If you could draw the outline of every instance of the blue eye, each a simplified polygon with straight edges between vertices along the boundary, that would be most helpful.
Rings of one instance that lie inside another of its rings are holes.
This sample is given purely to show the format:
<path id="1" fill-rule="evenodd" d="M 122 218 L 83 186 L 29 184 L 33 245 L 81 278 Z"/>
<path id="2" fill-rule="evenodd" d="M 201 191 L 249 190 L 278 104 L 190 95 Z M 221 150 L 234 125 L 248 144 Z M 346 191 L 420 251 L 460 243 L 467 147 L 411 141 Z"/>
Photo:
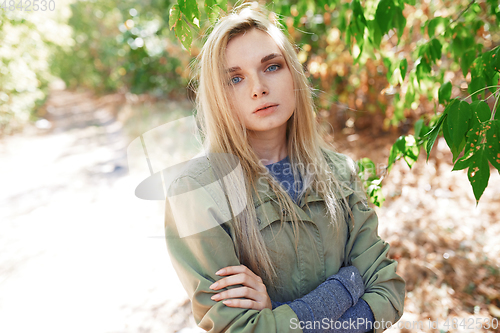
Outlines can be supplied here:
<path id="1" fill-rule="evenodd" d="M 241 81 L 237 81 L 237 79 L 242 79 L 239 77 L 234 77 L 231 79 L 231 83 L 234 84 L 236 84 L 240 82 Z"/>
<path id="2" fill-rule="evenodd" d="M 280 67 L 281 66 L 276 64 L 274 65 L 269 66 L 266 70 L 267 72 L 268 70 L 271 71 L 275 71 L 279 69 Z M 275 70 L 269 70 L 272 68 L 276 68 Z"/>

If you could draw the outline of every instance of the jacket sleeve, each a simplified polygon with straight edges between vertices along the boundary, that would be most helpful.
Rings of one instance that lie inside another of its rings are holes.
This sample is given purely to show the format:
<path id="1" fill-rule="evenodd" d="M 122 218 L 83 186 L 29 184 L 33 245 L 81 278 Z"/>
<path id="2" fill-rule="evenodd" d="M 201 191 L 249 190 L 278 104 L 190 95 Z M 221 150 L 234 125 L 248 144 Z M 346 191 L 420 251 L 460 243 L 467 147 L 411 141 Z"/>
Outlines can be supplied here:
<path id="1" fill-rule="evenodd" d="M 168 192 L 186 193 L 192 191 L 197 193 L 189 200 L 175 200 L 175 197 L 166 197 L 165 226 L 167 247 L 173 266 L 179 277 L 191 300 L 194 318 L 198 326 L 209 332 L 236 332 L 240 333 L 251 332 L 259 333 L 286 332 L 303 332 L 298 326 L 298 318 L 289 306 L 285 305 L 272 310 L 266 308 L 262 311 L 228 307 L 221 302 L 211 301 L 211 296 L 221 291 L 210 290 L 209 286 L 223 277 L 218 276 L 214 273 L 223 267 L 240 265 L 231 236 L 219 225 L 227 219 L 221 207 L 223 203 L 220 196 L 200 184 L 192 177 L 185 176 L 172 183 Z M 199 232 L 192 232 L 195 228 Z"/>
<path id="2" fill-rule="evenodd" d="M 347 266 L 353 265 L 359 270 L 365 285 L 365 293 L 361 298 L 366 301 L 372 310 L 375 320 L 373 332 L 378 333 L 396 323 L 401 317 L 404 310 L 405 288 L 405 282 L 403 278 L 396 274 L 397 261 L 386 257 L 391 246 L 378 236 L 378 218 L 374 210 L 368 206 L 363 186 L 357 175 L 352 177 L 351 187 L 355 190 L 349 197 L 349 203 L 352 213 L 352 221 L 349 217 L 349 234 L 345 249 L 346 256 L 343 264 Z"/>
<path id="3" fill-rule="evenodd" d="M 308 333 L 325 332 L 334 333 L 339 324 L 344 324 L 345 317 L 340 319 L 346 311 L 354 307 L 358 310 L 363 309 L 357 304 L 364 303 L 365 313 L 356 312 L 361 316 L 349 319 L 357 323 L 359 319 L 365 321 L 368 315 L 373 325 L 373 314 L 367 303 L 363 300 L 358 301 L 365 291 L 364 283 L 356 267 L 352 266 L 340 268 L 338 273 L 333 275 L 315 289 L 308 294 L 301 298 L 293 301 L 289 305 L 301 321 L 318 321 L 322 322 L 326 318 L 327 321 L 338 321 L 334 325 L 330 325 L 321 330 L 306 327 L 302 329 L 304 333 Z M 348 331 L 352 333 L 366 332 L 365 325 L 360 325 L 359 329 Z"/>

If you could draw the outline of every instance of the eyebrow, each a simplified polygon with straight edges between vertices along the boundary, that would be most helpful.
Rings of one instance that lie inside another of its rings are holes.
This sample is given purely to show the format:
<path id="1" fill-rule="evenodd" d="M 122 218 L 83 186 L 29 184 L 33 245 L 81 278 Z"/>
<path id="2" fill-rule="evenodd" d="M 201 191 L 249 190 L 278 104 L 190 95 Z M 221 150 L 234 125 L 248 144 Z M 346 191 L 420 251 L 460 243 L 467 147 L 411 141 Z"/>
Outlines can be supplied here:
<path id="1" fill-rule="evenodd" d="M 261 63 L 265 63 L 265 62 L 275 58 L 278 57 L 284 57 L 280 54 L 276 53 L 272 53 L 270 54 L 265 56 L 261 59 Z M 227 70 L 228 73 L 234 72 L 242 69 L 238 66 L 234 66 L 236 67 L 232 67 Z"/>

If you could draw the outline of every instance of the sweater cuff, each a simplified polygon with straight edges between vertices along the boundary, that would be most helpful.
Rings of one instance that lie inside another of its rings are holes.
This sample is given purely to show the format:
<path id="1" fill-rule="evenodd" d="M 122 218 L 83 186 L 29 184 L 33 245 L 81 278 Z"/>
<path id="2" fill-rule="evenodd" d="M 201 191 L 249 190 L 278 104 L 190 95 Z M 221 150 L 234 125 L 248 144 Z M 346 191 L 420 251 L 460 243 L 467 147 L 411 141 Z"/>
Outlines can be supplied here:
<path id="1" fill-rule="evenodd" d="M 333 279 L 341 282 L 342 284 L 349 293 L 352 298 L 352 305 L 354 306 L 357 302 L 360 297 L 364 294 L 365 290 L 365 286 L 361 276 L 358 270 L 355 266 L 348 266 L 340 269 L 338 273 L 332 276 L 328 279 Z"/>
<path id="2" fill-rule="evenodd" d="M 375 319 L 372 311 L 368 303 L 364 299 L 360 298 L 356 305 L 350 308 L 334 323 L 332 329 L 328 332 L 337 333 L 358 333 L 373 332 L 373 328 Z"/>
<path id="3" fill-rule="evenodd" d="M 327 280 L 307 295 L 288 304 L 296 314 L 303 327 L 312 326 L 307 323 L 321 322 L 326 318 L 327 321 L 335 321 L 349 308 L 353 305 L 351 296 L 348 290 L 338 281 L 333 279 L 331 280 Z M 309 330 L 307 328 L 303 329 L 303 333 L 312 333 L 316 331 L 312 330 Z"/>
<path id="4" fill-rule="evenodd" d="M 274 301 L 271 298 L 272 308 L 273 310 L 278 307 L 284 304 L 289 304 L 292 302 L 290 301 L 286 302 L 282 302 Z"/>

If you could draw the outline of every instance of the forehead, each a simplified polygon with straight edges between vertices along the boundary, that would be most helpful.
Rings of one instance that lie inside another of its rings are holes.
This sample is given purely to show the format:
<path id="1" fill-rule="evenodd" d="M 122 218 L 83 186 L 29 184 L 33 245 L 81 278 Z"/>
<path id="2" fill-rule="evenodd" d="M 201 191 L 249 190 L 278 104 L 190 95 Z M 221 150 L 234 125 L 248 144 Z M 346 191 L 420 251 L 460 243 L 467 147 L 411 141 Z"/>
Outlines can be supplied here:
<path id="1" fill-rule="evenodd" d="M 272 53 L 283 54 L 273 39 L 266 33 L 257 29 L 252 29 L 231 39 L 227 45 L 225 53 L 226 53 L 226 61 L 228 67 L 237 66 L 247 63 L 256 62 L 260 64 L 260 60 L 264 57 Z"/>

